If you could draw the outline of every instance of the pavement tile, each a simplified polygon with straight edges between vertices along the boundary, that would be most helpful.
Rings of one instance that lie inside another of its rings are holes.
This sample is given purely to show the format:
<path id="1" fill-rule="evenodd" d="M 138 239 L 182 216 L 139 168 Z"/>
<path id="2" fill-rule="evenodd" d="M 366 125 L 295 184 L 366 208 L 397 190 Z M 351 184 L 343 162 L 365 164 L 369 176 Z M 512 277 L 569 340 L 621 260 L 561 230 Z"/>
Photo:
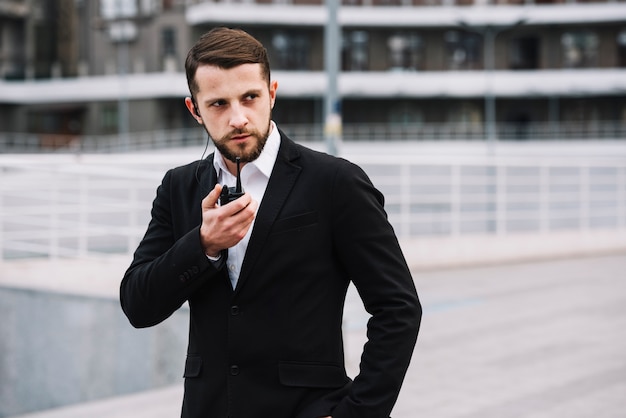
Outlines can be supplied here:
<path id="1" fill-rule="evenodd" d="M 409 371 L 392 416 L 396 418 L 623 418 L 626 389 L 626 253 L 599 257 L 570 259 L 449 270 L 415 271 L 414 276 L 425 311 L 422 328 Z M 161 418 L 178 416 L 180 409 L 181 385 L 19 417 L 24 418 L 126 418 Z M 356 375 L 368 316 L 364 311 L 355 292 L 350 290 L 346 310 L 345 340 L 349 375 Z"/>

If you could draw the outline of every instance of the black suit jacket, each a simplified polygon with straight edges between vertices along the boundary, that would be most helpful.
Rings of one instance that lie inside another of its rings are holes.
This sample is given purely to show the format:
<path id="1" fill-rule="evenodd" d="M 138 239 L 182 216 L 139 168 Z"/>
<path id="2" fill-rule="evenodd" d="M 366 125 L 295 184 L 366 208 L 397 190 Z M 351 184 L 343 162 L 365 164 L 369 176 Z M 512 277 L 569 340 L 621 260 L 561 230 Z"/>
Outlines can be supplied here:
<path id="1" fill-rule="evenodd" d="M 236 289 L 232 289 L 225 269 L 208 262 L 200 244 L 201 200 L 217 182 L 211 156 L 207 159 L 168 171 L 157 191 L 148 228 L 121 283 L 120 295 L 122 308 L 135 327 L 146 327 L 162 322 L 188 300 L 190 309 L 189 345 L 184 374 L 185 388 L 182 416 L 204 418 L 314 418 L 330 414 L 334 417 L 387 418 L 397 398 L 413 350 L 421 318 L 421 308 L 409 270 L 383 208 L 383 198 L 360 168 L 348 161 L 316 152 L 296 144 L 282 134 L 278 157 L 257 215 Z M 368 342 L 364 348 L 359 375 L 352 382 L 345 373 L 342 334 L 342 313 L 349 281 L 354 282 L 367 310 L 372 316 L 368 324 Z"/>

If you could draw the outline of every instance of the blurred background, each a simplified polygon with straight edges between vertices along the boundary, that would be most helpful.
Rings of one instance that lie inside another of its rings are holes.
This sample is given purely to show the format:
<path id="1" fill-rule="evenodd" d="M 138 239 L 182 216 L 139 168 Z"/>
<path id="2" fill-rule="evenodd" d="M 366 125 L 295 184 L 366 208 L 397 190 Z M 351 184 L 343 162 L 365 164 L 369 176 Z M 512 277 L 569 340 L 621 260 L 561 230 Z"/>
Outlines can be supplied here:
<path id="1" fill-rule="evenodd" d="M 188 318 L 185 308 L 159 326 L 146 330 L 133 330 L 121 313 L 117 296 L 119 282 L 146 227 L 155 190 L 167 169 L 202 157 L 208 138 L 182 104 L 188 92 L 184 71 L 186 52 L 200 35 L 215 26 L 241 27 L 260 39 L 269 51 L 273 78 L 280 83 L 273 118 L 288 135 L 304 145 L 350 159 L 362 166 L 385 196 L 387 210 L 433 322 L 464 335 L 457 323 L 474 308 L 478 324 L 502 314 L 507 304 L 486 307 L 462 278 L 479 276 L 476 286 L 487 291 L 503 286 L 496 276 L 515 288 L 529 278 L 548 281 L 565 274 L 578 283 L 601 283 L 611 325 L 606 334 L 620 333 L 626 323 L 622 281 L 596 282 L 597 276 L 623 278 L 626 264 L 626 1 L 537 0 L 220 0 L 0 0 L 0 315 L 0 418 L 174 386 L 174 391 L 138 399 L 143 407 L 167 400 L 178 414 Z M 438 403 L 413 405 L 409 401 L 430 388 L 425 382 L 450 370 L 423 366 L 411 369 L 408 388 L 398 416 L 467 417 L 528 416 L 502 413 L 507 403 L 504 393 L 500 409 L 460 400 L 460 408 L 437 414 L 448 402 L 439 392 Z M 366 318 L 352 292 L 346 310 L 347 342 L 358 348 Z M 82 416 L 140 416 L 126 403 L 106 412 L 76 412 Z M 424 358 L 442 349 L 432 341 L 452 337 L 425 333 Z M 621 377 L 607 375 L 609 381 L 626 390 L 625 359 L 603 354 L 623 367 Z M 567 352 L 567 343 L 532 347 L 532 354 Z M 613 340 L 613 347 L 626 349 L 624 338 Z M 358 367 L 358 349 L 348 366 Z M 572 290 L 560 281 L 562 295 Z M 520 263 L 531 267 L 519 273 Z"/>

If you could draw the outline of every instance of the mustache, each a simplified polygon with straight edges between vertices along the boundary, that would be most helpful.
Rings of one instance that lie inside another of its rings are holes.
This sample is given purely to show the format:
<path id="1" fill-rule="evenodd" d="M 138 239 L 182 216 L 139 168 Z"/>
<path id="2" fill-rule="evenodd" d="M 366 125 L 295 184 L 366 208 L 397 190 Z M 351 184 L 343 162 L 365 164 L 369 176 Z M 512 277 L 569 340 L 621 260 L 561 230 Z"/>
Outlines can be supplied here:
<path id="1" fill-rule="evenodd" d="M 235 130 L 231 131 L 229 135 L 233 136 L 234 135 L 239 135 L 244 134 L 249 132 L 245 129 L 233 129 Z"/>
<path id="2" fill-rule="evenodd" d="M 223 136 L 222 139 L 225 140 L 232 138 L 236 136 L 245 135 L 257 136 L 258 132 L 255 130 L 242 129 L 238 128 L 240 129 L 234 129 L 228 133 Z"/>
<path id="3" fill-rule="evenodd" d="M 251 133 L 244 129 L 235 129 L 217 138 L 213 137 L 214 142 L 219 143 L 224 143 L 224 144 L 228 142 L 234 137 L 240 135 L 251 135 Z"/>

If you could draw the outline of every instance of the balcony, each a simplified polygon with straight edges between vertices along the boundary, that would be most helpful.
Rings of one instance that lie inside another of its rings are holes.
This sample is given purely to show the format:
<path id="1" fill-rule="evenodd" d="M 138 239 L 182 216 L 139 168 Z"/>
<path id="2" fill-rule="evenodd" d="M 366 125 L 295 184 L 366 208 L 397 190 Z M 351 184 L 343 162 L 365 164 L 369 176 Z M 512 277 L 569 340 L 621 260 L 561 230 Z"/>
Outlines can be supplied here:
<path id="1" fill-rule="evenodd" d="M 536 5 L 526 4 L 522 6 L 509 4 L 487 5 L 476 3 L 471 7 L 441 7 L 455 4 L 445 1 L 426 5 L 419 0 L 420 7 L 413 7 L 413 2 L 402 2 L 398 4 L 362 2 L 356 5 L 346 3 L 339 9 L 338 20 L 339 25 L 345 27 L 428 27 L 457 26 L 460 20 L 472 25 L 508 26 L 522 19 L 529 25 L 621 22 L 626 14 L 626 2 L 547 4 Z M 304 4 L 281 2 L 270 3 L 254 2 L 247 2 L 243 8 L 241 3 L 206 1 L 187 7 L 186 18 L 191 25 L 232 24 L 245 25 L 314 26 L 323 27 L 327 19 L 325 6 L 321 2 Z"/>
<path id="2" fill-rule="evenodd" d="M 344 98 L 404 97 L 409 98 L 456 98 L 481 97 L 488 93 L 498 97 L 560 97 L 594 95 L 622 95 L 626 93 L 626 69 L 578 69 L 572 70 L 520 71 L 494 71 L 489 77 L 482 71 L 408 72 L 356 72 L 342 73 L 339 78 L 339 93 Z M 3 103 L 30 105 L 35 104 L 88 102 L 102 100 L 116 100 L 123 93 L 129 100 L 153 98 L 182 98 L 188 95 L 188 89 L 184 74 L 180 73 L 129 74 L 123 84 L 118 76 L 85 77 L 24 82 L 12 82 L 0 81 L 1 99 Z M 279 81 L 279 96 L 287 98 L 324 97 L 327 81 L 323 72 L 307 72 L 273 71 L 273 78 Z"/>

